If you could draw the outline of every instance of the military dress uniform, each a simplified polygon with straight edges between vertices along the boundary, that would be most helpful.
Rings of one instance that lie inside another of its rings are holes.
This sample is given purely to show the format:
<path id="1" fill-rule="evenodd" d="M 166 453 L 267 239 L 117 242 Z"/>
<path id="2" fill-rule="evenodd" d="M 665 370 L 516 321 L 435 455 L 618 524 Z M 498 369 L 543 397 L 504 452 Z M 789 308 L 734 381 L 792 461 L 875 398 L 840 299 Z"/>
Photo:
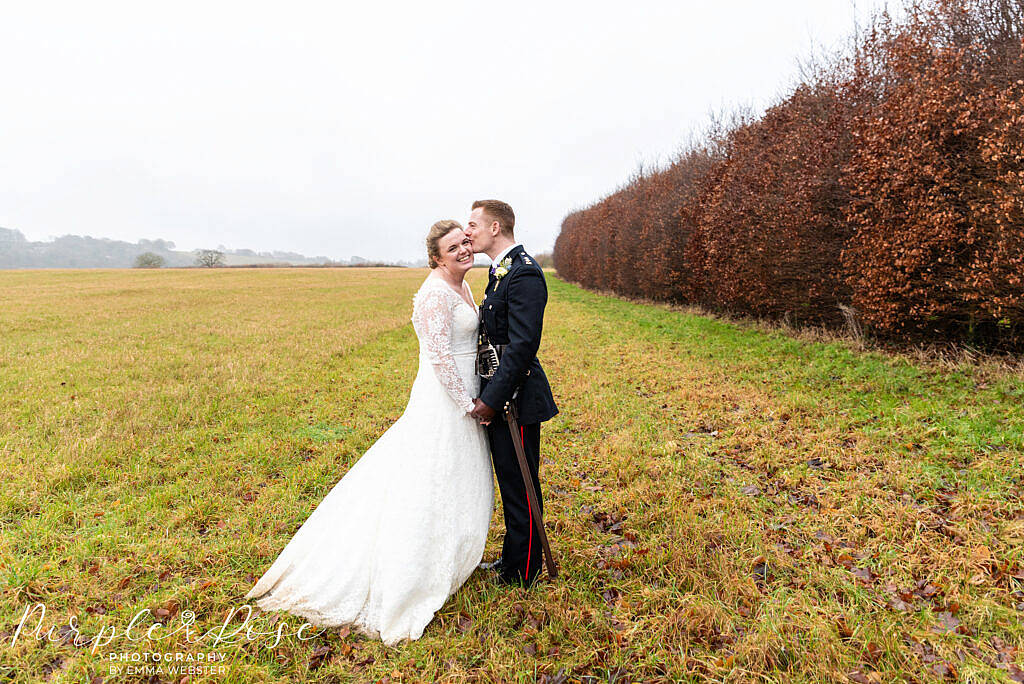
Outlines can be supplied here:
<path id="1" fill-rule="evenodd" d="M 492 271 L 481 307 L 481 321 L 492 344 L 501 350 L 499 365 L 492 378 L 481 380 L 480 399 L 497 413 L 487 428 L 493 464 L 501 495 L 506 531 L 502 548 L 500 574 L 505 582 L 532 584 L 539 574 L 543 559 L 540 538 L 533 524 L 525 487 L 504 411 L 518 388 L 515 399 L 524 447 L 539 506 L 543 510 L 539 478 L 540 424 L 558 413 L 548 381 L 536 356 L 540 344 L 544 311 L 547 299 L 547 288 L 542 268 L 517 243 L 501 261 L 509 265 L 507 272 L 500 278 Z"/>

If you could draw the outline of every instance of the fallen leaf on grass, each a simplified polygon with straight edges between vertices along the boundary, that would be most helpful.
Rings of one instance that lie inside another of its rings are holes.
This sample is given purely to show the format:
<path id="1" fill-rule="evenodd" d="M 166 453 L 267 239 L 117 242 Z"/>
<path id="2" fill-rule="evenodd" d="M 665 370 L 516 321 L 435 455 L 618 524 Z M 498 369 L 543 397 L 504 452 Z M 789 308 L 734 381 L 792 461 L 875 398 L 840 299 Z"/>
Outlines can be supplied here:
<path id="1" fill-rule="evenodd" d="M 47 680 L 51 674 L 63 668 L 64 664 L 64 658 L 61 656 L 57 656 L 42 666 L 41 671 Z"/>
<path id="2" fill-rule="evenodd" d="M 953 615 L 950 611 L 943 611 L 936 614 L 940 624 L 933 627 L 933 631 L 940 633 L 956 632 L 963 634 L 970 633 L 966 627 L 962 626 L 960 620 Z"/>
<path id="3" fill-rule="evenodd" d="M 472 619 L 468 615 L 464 614 L 460 614 L 458 621 L 458 628 L 460 632 L 464 633 L 468 632 L 471 628 L 473 624 Z"/>
<path id="4" fill-rule="evenodd" d="M 728 655 L 730 656 L 717 658 L 715 662 L 716 667 L 730 669 L 728 668 L 732 668 L 735 662 L 735 655 Z"/>
<path id="5" fill-rule="evenodd" d="M 852 569 L 852 574 L 865 584 L 871 584 L 875 577 L 874 573 L 868 568 L 859 568 Z"/>
<path id="6" fill-rule="evenodd" d="M 549 675 L 544 673 L 539 679 L 539 684 L 565 684 L 569 679 L 568 675 L 565 674 L 565 668 L 560 668 L 556 673 Z"/>
<path id="7" fill-rule="evenodd" d="M 874 642 L 868 642 L 865 647 L 865 658 L 873 663 L 877 663 L 884 651 Z"/>
<path id="8" fill-rule="evenodd" d="M 598 569 L 609 571 L 612 577 L 620 580 L 623 576 L 622 571 L 630 567 L 632 559 L 622 557 L 610 559 L 599 559 L 596 565 Z"/>
<path id="9" fill-rule="evenodd" d="M 609 684 L 619 684 L 620 682 L 627 683 L 633 681 L 625 667 L 620 667 L 608 673 L 608 680 Z"/>
<path id="10" fill-rule="evenodd" d="M 60 638 L 60 642 L 66 645 L 74 645 L 82 648 L 82 644 L 76 644 L 75 641 L 77 634 L 76 630 L 69 625 L 63 625 L 58 629 L 57 633 Z"/>
<path id="11" fill-rule="evenodd" d="M 761 556 L 756 559 L 753 564 L 751 569 L 751 573 L 757 583 L 763 583 L 767 581 L 768 567 L 765 557 Z"/>
<path id="12" fill-rule="evenodd" d="M 926 580 L 919 580 L 913 593 L 920 597 L 928 599 L 941 594 L 941 588 L 938 586 Z"/>
<path id="13" fill-rule="evenodd" d="M 309 669 L 314 670 L 319 668 L 331 651 L 330 647 L 325 644 L 314 649 L 309 658 L 308 663 Z"/>
<path id="14" fill-rule="evenodd" d="M 793 505 L 813 508 L 818 509 L 820 506 L 818 499 L 813 493 L 795 493 L 791 492 L 786 496 L 789 503 Z"/>
<path id="15" fill-rule="evenodd" d="M 835 623 L 839 637 L 843 640 L 849 640 L 854 636 L 844 617 L 836 618 Z"/>
<path id="16" fill-rule="evenodd" d="M 623 522 L 626 516 L 620 513 L 609 513 L 599 511 L 592 513 L 592 525 L 597 531 L 606 532 L 617 533 L 621 531 Z"/>
<path id="17" fill-rule="evenodd" d="M 899 596 L 893 596 L 888 600 L 887 605 L 892 609 L 899 612 L 909 612 L 913 606 L 903 601 Z"/>
<path id="18" fill-rule="evenodd" d="M 956 680 L 958 675 L 955 666 L 951 663 L 942 661 L 942 662 L 934 663 L 930 668 L 933 673 L 940 677 L 952 680 Z"/>

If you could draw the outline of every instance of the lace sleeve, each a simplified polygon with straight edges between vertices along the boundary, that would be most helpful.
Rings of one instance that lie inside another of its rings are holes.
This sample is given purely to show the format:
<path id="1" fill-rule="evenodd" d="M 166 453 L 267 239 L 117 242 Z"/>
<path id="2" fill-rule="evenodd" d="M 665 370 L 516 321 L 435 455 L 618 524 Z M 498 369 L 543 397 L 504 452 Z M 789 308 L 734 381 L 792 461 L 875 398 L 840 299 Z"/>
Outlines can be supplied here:
<path id="1" fill-rule="evenodd" d="M 413 322 L 420 335 L 420 342 L 434 369 L 437 379 L 456 403 L 460 407 L 468 413 L 473 409 L 474 405 L 453 357 L 451 347 L 451 332 L 453 321 L 453 298 L 433 286 L 419 296 L 414 305 Z"/>

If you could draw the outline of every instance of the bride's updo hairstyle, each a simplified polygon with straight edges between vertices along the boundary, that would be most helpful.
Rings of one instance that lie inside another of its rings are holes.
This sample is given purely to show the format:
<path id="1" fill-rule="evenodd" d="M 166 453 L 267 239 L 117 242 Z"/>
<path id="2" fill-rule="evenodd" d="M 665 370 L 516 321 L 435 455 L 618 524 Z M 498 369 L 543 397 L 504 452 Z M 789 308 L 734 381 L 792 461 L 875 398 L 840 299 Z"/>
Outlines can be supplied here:
<path id="1" fill-rule="evenodd" d="M 457 221 L 449 219 L 439 221 L 432 225 L 426 238 L 426 243 L 428 258 L 428 264 L 432 270 L 438 266 L 437 261 L 440 257 L 439 242 L 441 238 L 445 236 L 453 230 L 457 229 L 462 230 L 461 224 Z"/>

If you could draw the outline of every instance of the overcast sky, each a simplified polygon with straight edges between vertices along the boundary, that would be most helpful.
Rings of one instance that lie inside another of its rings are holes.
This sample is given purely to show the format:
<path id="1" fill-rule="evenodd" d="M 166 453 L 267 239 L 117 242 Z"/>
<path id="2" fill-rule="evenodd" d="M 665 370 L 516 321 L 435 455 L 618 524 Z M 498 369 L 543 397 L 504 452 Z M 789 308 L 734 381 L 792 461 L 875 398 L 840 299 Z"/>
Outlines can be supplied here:
<path id="1" fill-rule="evenodd" d="M 563 215 L 610 192 L 643 163 L 665 162 L 692 130 L 705 126 L 710 113 L 748 104 L 759 110 L 794 83 L 800 58 L 841 43 L 881 0 L 833 0 L 604 2 L 349 2 L 32 2 L 0 1 L 0 226 L 20 230 L 33 241 L 70 233 L 135 241 L 141 238 L 173 240 L 179 249 L 216 247 L 286 250 L 335 258 L 422 259 L 427 228 L 441 217 L 465 221 L 472 199 L 496 197 L 510 202 L 517 214 L 517 236 L 534 254 L 551 249 Z"/>

